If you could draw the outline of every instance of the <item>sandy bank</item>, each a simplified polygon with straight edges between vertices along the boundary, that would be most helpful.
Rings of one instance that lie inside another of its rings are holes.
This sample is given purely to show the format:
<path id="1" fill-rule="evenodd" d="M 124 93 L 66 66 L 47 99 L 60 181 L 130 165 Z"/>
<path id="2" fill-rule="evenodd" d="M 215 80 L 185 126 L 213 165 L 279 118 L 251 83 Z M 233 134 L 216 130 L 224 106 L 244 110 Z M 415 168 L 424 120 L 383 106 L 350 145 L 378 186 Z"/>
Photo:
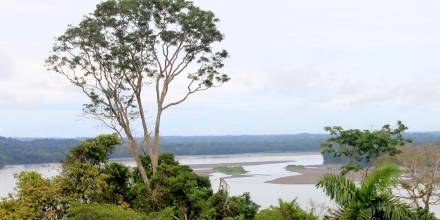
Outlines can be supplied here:
<path id="1" fill-rule="evenodd" d="M 327 165 L 311 166 L 302 168 L 298 167 L 290 170 L 300 175 L 294 175 L 275 179 L 267 182 L 267 183 L 280 184 L 316 184 L 321 176 L 328 173 L 334 173 L 336 174 L 340 172 L 340 165 L 325 164 Z M 362 173 L 351 173 L 347 175 L 351 179 L 358 181 L 362 178 Z"/>

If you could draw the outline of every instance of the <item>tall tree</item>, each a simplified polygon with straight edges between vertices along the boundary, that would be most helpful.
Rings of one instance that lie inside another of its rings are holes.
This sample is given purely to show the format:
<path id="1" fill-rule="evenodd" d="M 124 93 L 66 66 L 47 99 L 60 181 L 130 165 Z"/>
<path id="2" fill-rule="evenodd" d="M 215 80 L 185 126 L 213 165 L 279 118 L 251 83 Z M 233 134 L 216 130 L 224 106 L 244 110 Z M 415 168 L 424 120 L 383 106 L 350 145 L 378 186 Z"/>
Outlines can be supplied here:
<path id="1" fill-rule="evenodd" d="M 213 45 L 223 40 L 223 36 L 216 26 L 218 20 L 211 11 L 206 11 L 185 0 L 107 0 L 97 5 L 94 12 L 84 17 L 78 25 L 72 25 L 57 39 L 51 55 L 46 62 L 49 69 L 65 76 L 70 82 L 79 87 L 84 94 L 89 97 L 91 102 L 84 105 L 84 111 L 95 119 L 102 121 L 105 125 L 111 128 L 127 141 L 131 154 L 135 161 L 145 184 L 149 185 L 149 180 L 138 154 L 140 148 L 145 145 L 151 158 L 151 163 L 154 173 L 156 172 L 160 150 L 160 131 L 161 121 L 164 111 L 185 101 L 193 94 L 221 85 L 229 80 L 228 75 L 220 72 L 224 60 L 229 54 L 224 50 L 214 51 Z M 143 143 L 137 143 L 135 129 L 142 127 Z M 173 90 L 182 96 L 173 98 L 169 95 Z M 152 118 L 146 113 L 153 113 Z"/>
<path id="2" fill-rule="evenodd" d="M 325 130 L 330 133 L 331 137 L 327 139 L 325 143 L 321 144 L 323 154 L 327 154 L 335 158 L 341 158 L 346 159 L 348 163 L 343 166 L 342 172 L 346 173 L 350 171 L 357 171 L 366 165 L 368 170 L 370 163 L 376 160 L 379 156 L 387 154 L 392 155 L 399 153 L 398 146 L 402 146 L 406 143 L 411 141 L 403 136 L 403 132 L 408 128 L 401 122 L 399 120 L 394 128 L 389 125 L 385 125 L 379 130 L 368 130 L 350 129 L 346 130 L 339 126 L 330 127 L 326 127 Z"/>

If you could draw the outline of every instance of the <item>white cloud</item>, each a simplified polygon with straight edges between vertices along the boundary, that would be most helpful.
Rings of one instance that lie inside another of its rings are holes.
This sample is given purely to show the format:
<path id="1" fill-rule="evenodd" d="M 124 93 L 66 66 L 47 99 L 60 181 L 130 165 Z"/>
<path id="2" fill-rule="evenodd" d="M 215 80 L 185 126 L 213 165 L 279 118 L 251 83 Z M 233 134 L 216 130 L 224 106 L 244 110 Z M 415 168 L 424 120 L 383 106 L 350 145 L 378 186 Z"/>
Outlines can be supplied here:
<path id="1" fill-rule="evenodd" d="M 351 109 L 364 108 L 374 108 L 381 105 L 394 109 L 422 109 L 431 108 L 439 105 L 440 90 L 437 88 L 440 83 L 440 78 L 433 76 L 429 78 L 418 77 L 416 76 L 408 78 L 403 77 L 399 78 L 389 77 L 378 77 L 373 75 L 357 76 L 350 72 L 326 72 L 310 69 L 297 69 L 295 70 L 272 74 L 262 81 L 267 82 L 262 90 L 272 91 L 275 96 L 294 97 L 301 97 L 302 104 L 307 105 L 318 106 L 321 108 Z"/>
<path id="2" fill-rule="evenodd" d="M 243 0 L 237 1 L 209 0 L 196 0 L 196 4 L 213 11 L 221 20 L 219 27 L 225 34 L 225 41 L 220 45 L 230 51 L 231 57 L 227 62 L 225 72 L 230 73 L 232 80 L 220 88 L 197 94 L 186 103 L 171 112 L 173 120 L 168 126 L 175 131 L 187 130 L 185 134 L 203 134 L 205 127 L 186 128 L 201 117 L 212 133 L 224 132 L 229 129 L 225 122 L 235 123 L 235 132 L 259 128 L 260 133 L 276 131 L 302 130 L 312 120 L 309 130 L 321 130 L 322 124 L 340 120 L 350 120 L 352 126 L 367 123 L 357 115 L 367 112 L 389 116 L 396 112 L 419 116 L 415 117 L 420 125 L 424 125 L 426 118 L 430 118 L 431 128 L 435 128 L 436 111 L 439 107 L 440 88 L 440 70 L 437 59 L 440 55 L 440 33 L 438 27 L 440 1 L 409 1 L 405 0 L 387 1 L 374 0 L 370 1 L 323 0 L 311 1 L 265 1 Z M 33 112 L 32 108 L 42 106 L 47 110 L 38 113 L 48 123 L 47 127 L 63 126 L 62 120 L 74 112 L 78 112 L 86 99 L 81 93 L 60 76 L 45 70 L 44 63 L 55 38 L 70 24 L 76 24 L 82 16 L 90 12 L 98 1 L 83 0 L 73 1 L 45 0 L 15 0 L 2 2 L 0 9 L 0 26 L 4 31 L 0 36 L 0 107 L 21 109 L 25 112 Z M 183 90 L 178 88 L 169 98 L 174 99 L 181 97 Z M 58 114 L 50 112 L 55 108 L 64 108 L 72 111 Z M 350 118 L 336 114 L 341 110 L 350 113 Z M 19 125 L 15 131 L 2 128 L 6 133 L 20 132 Z M 372 114 L 366 120 L 374 120 L 376 115 Z M 67 123 L 63 125 L 70 129 L 71 125 Z M 33 134 L 30 127 L 27 134 Z M 181 83 L 177 87 L 186 88 Z M 294 119 L 303 123 L 293 123 Z M 190 116 L 191 120 L 181 119 Z M 421 114 L 422 110 L 430 114 Z"/>
<path id="3" fill-rule="evenodd" d="M 78 92 L 73 86 L 69 84 L 59 76 L 54 73 L 51 73 L 44 70 L 44 66 L 40 65 L 33 65 L 29 63 L 26 65 L 16 65 L 14 69 L 10 71 L 7 77 L 1 78 L 0 83 L 0 106 L 17 107 L 27 108 L 32 107 L 37 107 L 42 105 L 58 103 L 64 103 L 64 104 L 81 101 L 81 97 Z"/>

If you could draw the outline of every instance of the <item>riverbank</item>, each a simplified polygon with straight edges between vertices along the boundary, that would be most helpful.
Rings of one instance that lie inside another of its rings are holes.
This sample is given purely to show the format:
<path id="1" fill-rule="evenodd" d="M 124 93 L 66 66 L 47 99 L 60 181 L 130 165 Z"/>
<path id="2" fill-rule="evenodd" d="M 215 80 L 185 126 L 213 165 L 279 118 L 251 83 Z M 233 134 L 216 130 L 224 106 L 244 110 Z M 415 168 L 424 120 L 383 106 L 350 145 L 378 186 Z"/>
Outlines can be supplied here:
<path id="1" fill-rule="evenodd" d="M 303 166 L 291 167 L 287 170 L 293 174 L 290 175 L 266 181 L 266 183 L 275 184 L 289 185 L 302 184 L 316 184 L 321 176 L 328 173 L 332 173 L 336 174 L 340 173 L 341 165 L 333 164 L 326 164 L 324 165 Z M 238 167 L 248 166 L 265 165 L 285 163 L 290 161 L 266 161 L 264 162 L 251 162 L 233 163 L 211 164 L 206 164 L 192 165 L 191 168 L 199 175 L 205 176 L 209 176 L 215 173 L 219 173 L 215 168 L 219 166 Z M 228 179 L 248 177 L 252 175 L 246 174 L 231 174 L 224 178 Z M 363 173 L 352 173 L 347 176 L 356 181 L 360 181 Z"/>
<path id="2" fill-rule="evenodd" d="M 341 165 L 331 164 L 324 165 L 306 167 L 293 168 L 289 170 L 298 173 L 297 175 L 293 175 L 279 178 L 269 181 L 266 183 L 279 184 L 316 184 L 321 176 L 325 174 L 330 173 L 336 174 L 340 173 Z M 356 173 L 350 173 L 347 177 L 356 181 L 360 181 L 363 174 L 358 172 Z"/>

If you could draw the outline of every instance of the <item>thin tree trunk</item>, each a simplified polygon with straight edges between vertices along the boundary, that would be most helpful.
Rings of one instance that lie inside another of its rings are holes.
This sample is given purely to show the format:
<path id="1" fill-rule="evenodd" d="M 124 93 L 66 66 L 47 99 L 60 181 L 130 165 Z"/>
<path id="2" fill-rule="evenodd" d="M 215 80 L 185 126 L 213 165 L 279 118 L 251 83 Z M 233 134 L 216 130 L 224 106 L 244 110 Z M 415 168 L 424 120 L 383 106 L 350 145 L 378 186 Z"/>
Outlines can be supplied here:
<path id="1" fill-rule="evenodd" d="M 152 153 L 150 155 L 152 165 L 153 173 L 156 173 L 158 165 L 158 163 L 160 152 L 160 142 L 159 140 L 160 138 L 158 133 L 157 135 L 155 135 L 152 147 L 151 148 Z"/>
<path id="2" fill-rule="evenodd" d="M 160 152 L 160 126 L 162 110 L 162 105 L 161 101 L 158 106 L 158 111 L 156 116 L 156 120 L 154 134 L 154 138 L 153 143 L 151 148 L 152 154 L 150 154 L 150 156 L 152 164 L 153 173 L 156 173 L 158 165 L 158 163 Z"/>
<path id="3" fill-rule="evenodd" d="M 141 161 L 137 151 L 137 142 L 134 140 L 130 140 L 129 142 L 129 146 L 131 154 L 135 161 L 139 170 L 142 179 L 148 190 L 149 188 L 150 190 L 150 182 L 145 170 L 145 169 Z"/>
<path id="4" fill-rule="evenodd" d="M 428 190 L 424 203 L 424 209 L 429 212 L 430 206 L 430 201 L 432 189 L 431 185 L 428 189 Z"/>

